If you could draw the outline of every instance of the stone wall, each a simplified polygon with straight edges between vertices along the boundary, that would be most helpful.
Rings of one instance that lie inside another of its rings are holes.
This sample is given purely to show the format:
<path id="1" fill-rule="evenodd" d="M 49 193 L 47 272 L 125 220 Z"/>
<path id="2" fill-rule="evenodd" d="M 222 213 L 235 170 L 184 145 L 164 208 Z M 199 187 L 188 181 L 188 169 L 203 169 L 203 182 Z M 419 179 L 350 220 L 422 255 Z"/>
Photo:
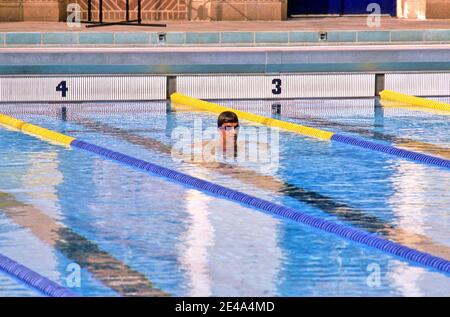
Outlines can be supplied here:
<path id="1" fill-rule="evenodd" d="M 285 20 L 287 17 L 287 0 L 212 0 L 211 7 L 212 20 L 280 20 Z"/>
<path id="2" fill-rule="evenodd" d="M 427 0 L 397 0 L 397 17 L 401 18 L 418 19 L 426 19 L 426 6 Z"/>
<path id="3" fill-rule="evenodd" d="M 60 18 L 60 10 L 63 6 L 60 0 L 0 0 L 0 21 L 42 21 L 57 22 Z"/>
<path id="4" fill-rule="evenodd" d="M 450 0 L 397 0 L 397 16 L 401 18 L 418 19 L 450 19 Z"/>
<path id="5" fill-rule="evenodd" d="M 427 0 L 426 9 L 426 14 L 428 19 L 450 19 L 450 0 Z"/>
<path id="6" fill-rule="evenodd" d="M 0 22 L 19 21 L 23 20 L 23 12 L 22 3 L 18 1 L 8 0 L 0 0 Z"/>

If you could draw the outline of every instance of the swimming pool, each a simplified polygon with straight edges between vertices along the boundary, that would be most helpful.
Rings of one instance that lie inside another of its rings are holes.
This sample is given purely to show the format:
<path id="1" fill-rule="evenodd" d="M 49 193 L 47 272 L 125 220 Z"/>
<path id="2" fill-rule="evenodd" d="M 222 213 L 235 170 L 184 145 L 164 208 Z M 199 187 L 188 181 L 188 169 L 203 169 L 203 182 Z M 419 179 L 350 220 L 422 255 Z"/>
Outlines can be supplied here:
<path id="1" fill-rule="evenodd" d="M 64 286 L 69 286 L 80 295 L 93 296 L 140 295 L 215 296 L 450 296 L 449 276 L 345 239 L 226 200 L 209 195 L 76 149 L 52 144 L 28 135 L 2 128 L 0 132 L 2 155 L 0 159 L 0 252 Z M 264 139 L 276 148 L 268 163 L 227 161 L 213 167 L 191 162 L 174 161 L 172 150 L 180 131 L 204 132 L 216 125 L 217 115 L 173 107 L 163 102 L 140 103 L 28 104 L 0 104 L 0 112 L 98 145 L 152 162 L 316 216 L 374 233 L 407 246 L 449 259 L 450 236 L 447 227 L 450 216 L 450 174 L 448 170 L 342 144 L 332 143 L 277 130 L 274 134 L 265 127 L 241 122 L 241 133 L 254 140 Z M 223 99 L 217 103 L 276 118 L 367 139 L 445 158 L 450 158 L 449 117 L 443 114 L 393 107 L 381 107 L 376 99 L 341 99 L 337 100 L 232 101 Z M 40 294 L 0 272 L 0 295 L 35 296 Z"/>

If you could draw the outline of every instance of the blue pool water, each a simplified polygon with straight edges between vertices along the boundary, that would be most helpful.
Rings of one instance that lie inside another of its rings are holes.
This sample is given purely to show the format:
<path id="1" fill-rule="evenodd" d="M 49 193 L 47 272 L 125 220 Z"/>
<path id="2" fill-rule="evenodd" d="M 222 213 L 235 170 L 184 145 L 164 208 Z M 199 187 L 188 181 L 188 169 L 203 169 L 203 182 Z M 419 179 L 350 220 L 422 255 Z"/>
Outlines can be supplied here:
<path id="1" fill-rule="evenodd" d="M 0 252 L 54 281 L 86 296 L 157 295 L 190 296 L 450 296 L 450 276 L 425 268 L 365 246 L 201 192 L 102 158 L 83 151 L 49 143 L 2 127 L 0 133 Z M 217 119 L 216 115 L 169 106 L 164 102 L 67 105 L 63 116 L 61 105 L 33 104 L 0 104 L 0 112 L 118 151 L 314 215 L 371 232 L 413 248 L 450 259 L 450 191 L 450 171 L 343 144 L 337 144 L 241 122 L 240 138 L 267 142 L 273 151 L 269 161 L 221 161 L 220 166 L 175 160 L 171 153 L 180 136 L 213 135 Z M 375 99 L 355 100 L 223 101 L 219 103 L 260 114 L 448 158 L 450 154 L 449 116 L 400 108 L 381 107 Z M 0 296 L 40 296 L 37 292 L 0 272 Z"/>

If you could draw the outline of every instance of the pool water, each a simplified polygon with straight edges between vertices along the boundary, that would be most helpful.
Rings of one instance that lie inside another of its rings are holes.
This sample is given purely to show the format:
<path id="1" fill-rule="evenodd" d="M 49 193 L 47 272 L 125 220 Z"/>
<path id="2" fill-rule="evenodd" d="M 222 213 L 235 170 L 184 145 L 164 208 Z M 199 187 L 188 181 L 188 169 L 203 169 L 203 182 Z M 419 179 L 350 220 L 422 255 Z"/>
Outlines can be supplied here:
<path id="1" fill-rule="evenodd" d="M 321 231 L 207 194 L 74 148 L 60 146 L 1 126 L 0 134 L 0 252 L 54 281 L 86 296 L 450 296 L 450 276 Z M 242 121 L 238 137 L 269 144 L 271 151 L 265 161 L 227 159 L 215 165 L 176 159 L 171 152 L 182 134 L 194 142 L 196 135 L 214 135 L 218 116 L 160 102 L 141 103 L 27 104 L 0 104 L 0 112 L 114 150 L 320 217 L 367 231 L 431 254 L 450 259 L 450 190 L 450 172 L 446 169 L 422 164 L 348 145 L 319 140 Z M 260 114 L 446 158 L 450 157 L 450 117 L 445 114 L 382 106 L 374 99 L 347 99 L 349 100 L 217 101 L 221 104 Z M 0 271 L 0 296 L 40 296 L 38 292 Z"/>

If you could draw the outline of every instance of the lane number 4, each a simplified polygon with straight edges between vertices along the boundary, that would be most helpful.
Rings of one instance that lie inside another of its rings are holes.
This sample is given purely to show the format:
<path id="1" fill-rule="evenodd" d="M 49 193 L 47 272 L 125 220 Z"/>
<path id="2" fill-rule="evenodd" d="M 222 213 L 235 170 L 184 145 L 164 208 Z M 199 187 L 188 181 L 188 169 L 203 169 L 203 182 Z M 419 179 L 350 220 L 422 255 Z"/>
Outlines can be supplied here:
<path id="1" fill-rule="evenodd" d="M 64 97 L 66 97 L 66 94 L 68 90 L 67 86 L 66 81 L 61 81 L 56 87 L 56 91 L 61 92 L 61 96 Z"/>

